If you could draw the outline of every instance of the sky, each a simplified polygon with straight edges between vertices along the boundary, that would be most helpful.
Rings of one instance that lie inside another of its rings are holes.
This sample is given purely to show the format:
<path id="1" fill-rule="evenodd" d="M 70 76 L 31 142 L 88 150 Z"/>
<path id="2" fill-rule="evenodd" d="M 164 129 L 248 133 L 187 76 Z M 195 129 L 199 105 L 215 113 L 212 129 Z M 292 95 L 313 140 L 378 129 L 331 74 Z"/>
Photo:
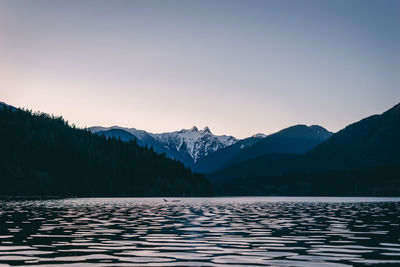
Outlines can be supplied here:
<path id="1" fill-rule="evenodd" d="M 332 131 L 337 131 L 364 117 L 385 111 L 400 101 L 400 1 L 376 0 L 337 0 L 333 1 L 295 0 L 191 1 L 153 0 L 137 1 L 42 1 L 0 0 L 0 101 L 16 106 L 61 116 L 80 127 L 116 125 L 141 129 L 156 133 L 190 128 L 195 124 L 199 129 L 208 126 L 214 134 L 227 134 L 242 138 L 258 133 L 270 133 L 295 124 L 318 124 Z"/>

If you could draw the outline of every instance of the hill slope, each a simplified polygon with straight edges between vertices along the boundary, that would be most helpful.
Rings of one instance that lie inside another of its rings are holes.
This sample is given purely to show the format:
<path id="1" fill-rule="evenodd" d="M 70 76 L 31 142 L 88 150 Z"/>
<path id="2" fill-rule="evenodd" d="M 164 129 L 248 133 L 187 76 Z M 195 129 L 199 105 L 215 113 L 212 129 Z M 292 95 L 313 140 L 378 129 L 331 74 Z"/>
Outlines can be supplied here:
<path id="1" fill-rule="evenodd" d="M 140 147 L 134 142 L 125 142 L 92 134 L 88 131 L 71 127 L 60 117 L 56 117 L 41 113 L 34 113 L 12 108 L 3 105 L 0 109 L 0 146 L 3 150 L 0 154 L 0 195 L 35 195 L 118 196 L 192 196 L 209 195 L 212 191 L 210 184 L 201 176 L 194 174 L 184 167 L 181 163 L 158 154 L 151 149 Z"/>
<path id="2" fill-rule="evenodd" d="M 219 169 L 223 166 L 222 165 L 231 159 L 241 151 L 246 148 L 251 146 L 266 136 L 259 134 L 254 136 L 240 140 L 233 144 L 224 148 L 218 150 L 198 159 L 195 164 L 194 168 L 197 172 L 204 173 L 210 173 Z"/>
<path id="3" fill-rule="evenodd" d="M 367 195 L 400 196 L 400 104 L 379 115 L 374 115 L 352 124 L 335 134 L 325 141 L 316 146 L 310 151 L 293 162 L 284 160 L 279 162 L 278 166 L 291 166 L 281 174 L 267 173 L 260 175 L 249 170 L 247 175 L 238 176 L 233 174 L 241 170 L 230 170 L 230 176 L 220 183 L 216 179 L 214 182 L 216 186 L 217 194 L 224 195 L 350 195 L 368 196 Z M 264 164 L 268 171 L 274 170 L 275 166 L 268 167 L 266 159 L 259 162 Z M 245 163 L 249 166 L 258 161 L 254 159 Z"/>
<path id="4" fill-rule="evenodd" d="M 350 125 L 335 134 L 330 138 L 313 149 L 306 154 L 303 165 L 303 169 L 316 171 L 325 170 L 337 170 L 352 169 L 400 163 L 400 103 L 382 114 L 368 117 Z"/>
<path id="5" fill-rule="evenodd" d="M 222 167 L 225 167 L 236 164 L 240 162 L 255 158 L 268 154 L 275 153 L 304 154 L 306 153 L 317 145 L 329 138 L 333 134 L 322 127 L 315 125 L 311 126 L 301 125 L 296 125 L 285 129 L 284 129 L 274 134 L 269 135 L 252 145 L 244 149 L 222 165 Z"/>
<path id="6" fill-rule="evenodd" d="M 236 143 L 237 141 L 234 137 L 223 135 L 219 136 L 212 133 L 208 127 L 206 127 L 202 130 L 198 130 L 195 126 L 190 129 L 183 129 L 178 131 L 156 134 L 133 128 L 125 128 L 116 126 L 107 128 L 95 126 L 88 129 L 92 132 L 98 134 L 112 135 L 118 138 L 120 133 L 122 139 L 127 137 L 126 132 L 130 133 L 137 141 L 139 145 L 143 146 L 153 147 L 156 152 L 161 153 L 165 153 L 167 157 L 178 160 L 185 164 L 185 166 L 190 167 L 193 169 L 197 161 L 211 153 Z M 115 130 L 121 130 L 125 132 L 115 132 Z"/>

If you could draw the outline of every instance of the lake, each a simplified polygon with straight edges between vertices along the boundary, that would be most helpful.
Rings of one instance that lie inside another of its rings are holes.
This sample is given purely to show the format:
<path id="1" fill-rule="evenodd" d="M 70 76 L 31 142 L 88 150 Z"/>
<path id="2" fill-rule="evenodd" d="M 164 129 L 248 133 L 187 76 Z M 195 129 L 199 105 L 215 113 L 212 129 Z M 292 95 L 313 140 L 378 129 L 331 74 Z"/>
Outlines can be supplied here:
<path id="1" fill-rule="evenodd" d="M 396 266 L 400 265 L 400 198 L 340 198 L 288 197 L 227 197 L 223 198 L 131 198 L 100 198 L 20 201 L 0 201 L 0 264 L 54 266 L 65 264 L 73 266 L 242 266 L 344 266 L 384 264 Z"/>

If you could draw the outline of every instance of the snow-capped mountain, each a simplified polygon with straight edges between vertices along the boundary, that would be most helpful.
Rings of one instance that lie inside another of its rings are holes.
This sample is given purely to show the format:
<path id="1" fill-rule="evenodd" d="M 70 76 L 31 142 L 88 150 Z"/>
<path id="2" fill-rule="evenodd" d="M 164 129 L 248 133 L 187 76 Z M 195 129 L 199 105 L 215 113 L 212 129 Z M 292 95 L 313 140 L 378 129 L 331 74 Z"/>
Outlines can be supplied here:
<path id="1" fill-rule="evenodd" d="M 196 163 L 195 170 L 202 173 L 211 173 L 220 169 L 257 157 L 272 153 L 283 153 L 304 154 L 316 145 L 329 138 L 333 134 L 322 127 L 315 125 L 310 126 L 302 125 L 294 125 L 296 126 L 289 127 L 270 135 L 259 133 L 247 138 L 238 141 L 232 145 L 211 153 L 206 156 L 199 159 Z"/>
<path id="2" fill-rule="evenodd" d="M 110 127 L 100 127 L 99 126 L 88 128 L 91 132 L 108 136 L 112 136 L 119 137 L 123 140 L 136 139 L 139 145 L 144 146 L 150 146 L 160 153 L 164 153 L 169 157 L 182 161 L 187 166 L 193 167 L 197 160 L 211 153 L 236 143 L 238 140 L 232 136 L 221 135 L 221 136 L 214 135 L 208 127 L 200 130 L 195 126 L 190 129 L 183 129 L 179 131 L 156 134 L 133 128 L 125 128 L 116 126 Z"/>
<path id="3" fill-rule="evenodd" d="M 270 153 L 286 153 L 303 154 L 316 145 L 329 138 L 333 134 L 322 127 L 315 125 L 310 126 L 302 125 L 296 125 L 269 135 L 259 133 L 244 139 L 238 140 L 232 136 L 223 135 L 219 136 L 213 134 L 207 126 L 201 130 L 194 126 L 190 129 L 183 129 L 179 131 L 169 132 L 156 134 L 133 128 L 125 128 L 116 126 L 110 127 L 94 127 L 88 128 L 91 132 L 106 136 L 119 138 L 123 141 L 127 141 L 135 139 L 140 146 L 152 147 L 157 153 L 165 153 L 166 156 L 180 161 L 187 166 L 198 172 L 205 173 L 209 173 L 221 168 L 246 160 Z"/>

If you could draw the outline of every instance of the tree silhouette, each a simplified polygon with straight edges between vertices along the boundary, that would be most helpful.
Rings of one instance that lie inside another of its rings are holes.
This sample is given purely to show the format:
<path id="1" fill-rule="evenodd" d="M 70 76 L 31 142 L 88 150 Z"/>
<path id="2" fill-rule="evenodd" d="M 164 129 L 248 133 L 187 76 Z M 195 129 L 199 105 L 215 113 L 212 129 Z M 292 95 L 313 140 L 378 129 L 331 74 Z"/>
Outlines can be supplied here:
<path id="1" fill-rule="evenodd" d="M 61 117 L 4 106 L 0 111 L 0 146 L 2 150 L 0 154 L 0 195 L 45 195 L 76 196 L 203 196 L 212 194 L 212 188 L 208 181 L 201 175 L 193 173 L 179 162 L 158 154 L 151 148 L 139 147 L 136 141 L 124 142 L 120 140 L 91 134 L 88 130 L 72 127 Z"/>

